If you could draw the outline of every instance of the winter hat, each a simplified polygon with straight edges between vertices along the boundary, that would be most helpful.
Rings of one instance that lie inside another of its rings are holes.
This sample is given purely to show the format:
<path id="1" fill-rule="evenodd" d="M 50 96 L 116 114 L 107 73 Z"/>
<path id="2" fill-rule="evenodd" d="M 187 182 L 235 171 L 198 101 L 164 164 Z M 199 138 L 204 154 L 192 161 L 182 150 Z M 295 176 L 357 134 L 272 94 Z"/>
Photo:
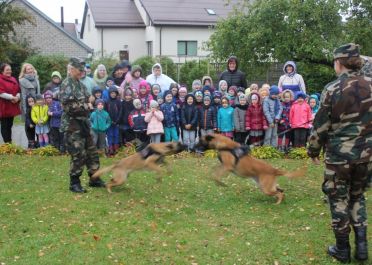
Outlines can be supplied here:
<path id="1" fill-rule="evenodd" d="M 132 74 L 133 74 L 138 71 L 142 74 L 142 70 L 141 66 L 137 65 L 134 65 L 132 68 L 132 72 L 131 70 Z"/>
<path id="2" fill-rule="evenodd" d="M 108 81 L 112 81 L 114 84 L 114 78 L 112 77 L 108 77 L 105 83 L 107 84 Z"/>
<path id="3" fill-rule="evenodd" d="M 251 100 L 258 100 L 259 98 L 257 94 L 253 94 L 252 93 Z"/>
<path id="4" fill-rule="evenodd" d="M 207 95 L 206 94 L 203 98 L 203 102 L 207 101 L 211 101 L 211 97 Z"/>
<path id="5" fill-rule="evenodd" d="M 103 104 L 104 106 L 104 100 L 102 99 L 98 99 L 96 100 L 95 101 L 95 105 L 97 106 L 99 104 Z"/>
<path id="6" fill-rule="evenodd" d="M 236 96 L 237 92 L 237 87 L 235 86 L 230 86 L 228 89 L 228 91 L 233 90 Z"/>
<path id="7" fill-rule="evenodd" d="M 142 106 L 141 100 L 139 99 L 134 99 L 133 102 L 133 104 L 136 109 L 140 109 Z"/>
<path id="8" fill-rule="evenodd" d="M 198 97 L 203 97 L 203 95 L 201 91 L 196 91 L 195 94 L 195 98 Z"/>
<path id="9" fill-rule="evenodd" d="M 150 103 L 150 108 L 158 108 L 159 106 L 158 102 L 154 100 L 151 100 Z"/>
<path id="10" fill-rule="evenodd" d="M 203 94 L 205 94 L 205 91 L 209 91 L 210 94 L 212 94 L 212 91 L 210 86 L 204 86 L 202 92 L 203 90 Z"/>
<path id="11" fill-rule="evenodd" d="M 243 94 L 239 95 L 239 100 L 244 99 L 246 100 L 247 99 L 245 95 L 246 94 Z"/>
<path id="12" fill-rule="evenodd" d="M 245 88 L 243 87 L 238 87 L 237 89 L 237 93 L 242 92 L 240 93 L 245 93 Z"/>
<path id="13" fill-rule="evenodd" d="M 160 92 L 157 97 L 157 99 L 163 99 L 164 97 L 163 98 L 163 94 L 164 93 Z"/>
<path id="14" fill-rule="evenodd" d="M 300 98 L 304 99 L 305 101 L 306 97 L 306 94 L 304 92 L 300 91 L 301 92 L 297 92 L 296 99 L 296 100 Z"/>
<path id="15" fill-rule="evenodd" d="M 127 96 L 125 95 L 129 95 L 133 96 L 133 90 L 131 88 L 126 88 L 124 91 L 124 95 Z"/>
<path id="16" fill-rule="evenodd" d="M 153 84 L 151 87 L 152 90 L 156 89 L 160 91 L 161 89 L 159 84 Z"/>
<path id="17" fill-rule="evenodd" d="M 193 88 L 196 84 L 197 85 L 201 86 L 201 80 L 197 79 L 193 81 L 192 86 Z"/>
<path id="18" fill-rule="evenodd" d="M 102 93 L 102 91 L 100 87 L 99 86 L 95 86 L 92 90 L 92 93 L 93 95 L 97 93 Z"/>
<path id="19" fill-rule="evenodd" d="M 222 95 L 223 94 L 219 91 L 214 91 L 213 96 L 215 97 L 213 98 L 217 98 L 221 99 Z"/>
<path id="20" fill-rule="evenodd" d="M 166 97 L 168 95 L 172 95 L 172 94 L 171 90 L 166 90 L 163 95 L 164 102 Z"/>
<path id="21" fill-rule="evenodd" d="M 179 92 L 183 92 L 187 93 L 187 88 L 183 86 L 182 85 L 179 89 Z"/>
<path id="22" fill-rule="evenodd" d="M 40 94 L 36 94 L 35 99 L 36 100 L 42 100 L 43 98 L 44 97 Z"/>
<path id="23" fill-rule="evenodd" d="M 118 88 L 114 85 L 113 85 L 109 87 L 109 93 L 114 92 L 117 94 L 118 94 Z"/>
<path id="24" fill-rule="evenodd" d="M 48 90 L 43 94 L 44 98 L 44 99 L 49 98 L 53 98 L 53 95 L 51 91 L 49 90 Z"/>
<path id="25" fill-rule="evenodd" d="M 56 77 L 60 78 L 58 79 L 62 79 L 62 78 L 61 74 L 57 71 L 53 71 L 55 72 L 52 72 L 51 78 Z"/>
<path id="26" fill-rule="evenodd" d="M 272 85 L 269 91 L 270 91 L 270 96 L 275 95 L 279 95 L 279 90 L 278 86 L 274 85 Z"/>
<path id="27" fill-rule="evenodd" d="M 86 67 L 84 68 L 91 69 L 91 65 L 88 63 L 86 63 L 85 66 Z"/>

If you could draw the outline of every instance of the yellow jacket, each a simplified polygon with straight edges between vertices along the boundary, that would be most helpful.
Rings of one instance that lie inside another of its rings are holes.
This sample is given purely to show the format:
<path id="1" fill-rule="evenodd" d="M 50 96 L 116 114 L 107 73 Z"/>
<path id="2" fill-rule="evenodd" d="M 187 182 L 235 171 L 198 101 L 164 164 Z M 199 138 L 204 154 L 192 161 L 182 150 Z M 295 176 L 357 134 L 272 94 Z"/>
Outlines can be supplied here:
<path id="1" fill-rule="evenodd" d="M 32 120 L 35 124 L 39 124 L 40 122 L 43 126 L 44 125 L 47 123 L 48 119 L 48 105 L 34 105 L 32 108 L 31 112 L 31 116 Z"/>

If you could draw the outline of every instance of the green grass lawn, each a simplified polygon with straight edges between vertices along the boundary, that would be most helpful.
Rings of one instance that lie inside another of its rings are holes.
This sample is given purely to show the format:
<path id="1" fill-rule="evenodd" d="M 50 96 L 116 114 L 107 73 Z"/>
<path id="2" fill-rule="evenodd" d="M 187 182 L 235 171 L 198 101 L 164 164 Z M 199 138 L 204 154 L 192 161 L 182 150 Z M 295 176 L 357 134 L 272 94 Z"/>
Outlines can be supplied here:
<path id="1" fill-rule="evenodd" d="M 285 201 L 280 205 L 274 205 L 276 199 L 263 195 L 251 180 L 242 179 L 231 175 L 225 179 L 226 188 L 217 186 L 207 178 L 211 175 L 211 167 L 217 164 L 217 159 L 188 157 L 180 159 L 168 158 L 174 174 L 163 178 L 163 183 L 156 183 L 152 172 L 137 172 L 131 175 L 127 184 L 113 189 L 114 193 L 110 195 L 105 189 L 88 189 L 88 193 L 81 195 L 72 194 L 68 189 L 68 177 L 69 157 L 0 156 L 0 264 L 191 264 L 336 264 L 325 253 L 326 246 L 335 241 L 331 230 L 328 205 L 323 202 L 323 195 L 320 188 L 322 181 L 323 168 L 310 165 L 306 178 L 294 180 L 280 179 L 281 186 L 286 192 Z M 277 160 L 269 162 L 278 167 L 293 169 L 302 165 L 305 161 Z M 117 159 L 102 158 L 102 165 L 108 165 Z M 86 174 L 82 183 L 87 186 Z M 369 241 L 372 242 L 372 233 L 369 231 Z M 372 202 L 368 201 L 369 209 Z"/>

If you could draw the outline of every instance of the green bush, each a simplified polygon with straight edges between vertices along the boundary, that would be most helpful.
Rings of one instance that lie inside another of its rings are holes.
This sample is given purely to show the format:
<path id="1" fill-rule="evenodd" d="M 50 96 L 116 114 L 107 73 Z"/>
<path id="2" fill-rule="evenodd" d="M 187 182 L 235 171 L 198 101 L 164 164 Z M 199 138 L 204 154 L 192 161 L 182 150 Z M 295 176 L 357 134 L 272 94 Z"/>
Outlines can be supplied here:
<path id="1" fill-rule="evenodd" d="M 142 74 L 145 79 L 146 77 L 146 76 L 152 73 L 152 67 L 156 62 L 155 58 L 154 58 L 150 56 L 145 56 L 139 58 L 133 62 L 132 66 L 135 65 L 140 65 L 142 69 Z"/>
<path id="2" fill-rule="evenodd" d="M 208 60 L 202 60 L 198 61 L 194 60 L 193 61 L 189 61 L 183 64 L 182 65 L 180 69 L 180 83 L 185 84 L 188 86 L 189 90 L 191 90 L 193 80 L 197 79 L 201 80 L 204 75 L 210 75 L 214 83 L 214 86 L 217 87 L 217 80 L 218 80 L 216 71 L 214 67 L 210 64 Z"/>
<path id="3" fill-rule="evenodd" d="M 59 150 L 54 147 L 55 146 L 49 145 L 44 147 L 43 147 L 32 150 L 32 154 L 34 154 L 42 156 L 56 156 L 60 155 L 60 154 Z"/>
<path id="4" fill-rule="evenodd" d="M 62 79 L 66 77 L 67 67 L 68 61 L 69 63 L 69 58 L 66 57 L 62 55 L 34 55 L 27 58 L 25 62 L 32 64 L 38 72 L 41 89 L 42 91 L 44 87 L 45 87 L 47 83 L 51 81 L 51 75 L 53 71 L 58 71 L 62 74 Z"/>
<path id="5" fill-rule="evenodd" d="M 254 147 L 251 152 L 251 155 L 256 158 L 261 159 L 269 159 L 282 158 L 283 156 L 284 155 L 275 148 L 276 147 L 268 146 L 261 146 L 259 147 Z"/>
<path id="6" fill-rule="evenodd" d="M 106 55 L 98 57 L 94 57 L 93 61 L 86 61 L 91 64 L 92 73 L 94 73 L 95 70 L 99 64 L 101 64 L 105 65 L 108 75 L 111 75 L 113 69 L 116 64 L 119 63 L 119 60 L 112 54 L 108 55 Z"/>
<path id="7" fill-rule="evenodd" d="M 300 147 L 302 148 L 294 148 L 289 151 L 288 156 L 289 158 L 294 159 L 306 159 L 308 158 L 307 151 L 305 147 Z"/>

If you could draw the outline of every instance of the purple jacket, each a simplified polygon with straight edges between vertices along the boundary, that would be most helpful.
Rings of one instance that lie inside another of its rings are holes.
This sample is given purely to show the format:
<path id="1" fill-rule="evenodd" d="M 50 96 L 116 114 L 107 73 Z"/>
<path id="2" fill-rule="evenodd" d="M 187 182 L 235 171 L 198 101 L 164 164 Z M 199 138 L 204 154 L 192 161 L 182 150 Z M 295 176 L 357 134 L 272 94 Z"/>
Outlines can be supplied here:
<path id="1" fill-rule="evenodd" d="M 52 112 L 52 116 L 50 116 L 49 123 L 50 127 L 59 128 L 61 124 L 61 116 L 63 111 L 62 108 L 60 101 L 56 100 L 53 100 L 51 105 L 49 106 L 48 107 L 48 112 Z"/>

